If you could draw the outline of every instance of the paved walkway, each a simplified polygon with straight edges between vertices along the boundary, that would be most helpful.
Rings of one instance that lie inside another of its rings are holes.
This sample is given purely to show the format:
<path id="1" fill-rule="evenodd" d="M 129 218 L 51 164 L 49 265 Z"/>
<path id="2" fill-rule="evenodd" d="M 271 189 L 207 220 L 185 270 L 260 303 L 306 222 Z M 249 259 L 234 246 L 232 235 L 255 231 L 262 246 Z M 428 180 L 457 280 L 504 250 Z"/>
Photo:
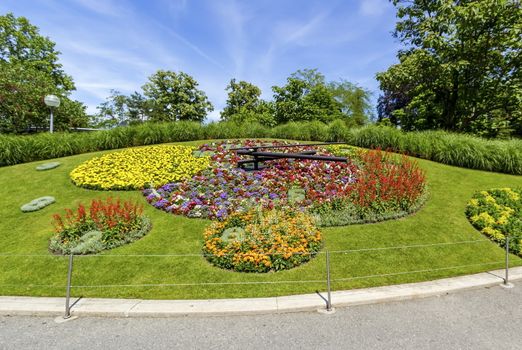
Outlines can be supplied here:
<path id="1" fill-rule="evenodd" d="M 318 294 L 299 295 L 268 298 L 234 299 L 192 300 L 151 300 L 129 299 L 103 299 L 89 298 L 81 299 L 72 307 L 72 315 L 81 316 L 138 317 L 163 317 L 209 315 L 268 314 L 325 309 L 325 302 Z M 335 308 L 358 305 L 387 302 L 441 295 L 461 290 L 499 285 L 503 282 L 504 270 L 497 270 L 478 274 L 425 282 L 336 292 L 332 292 L 332 302 Z M 58 316 L 64 314 L 64 298 L 10 297 L 0 297 L 0 315 L 45 315 Z M 522 267 L 510 268 L 510 280 L 522 279 Z"/>
<path id="2" fill-rule="evenodd" d="M 205 317 L 207 316 L 165 318 L 102 318 L 82 317 L 69 322 L 58 324 L 53 321 L 54 317 L 0 316 L 0 349 L 177 349 L 400 349 L 474 349 L 521 349 L 522 339 L 522 281 L 515 282 L 515 288 L 505 289 L 498 286 L 458 292 L 447 295 L 413 300 L 338 308 L 336 313 L 325 315 L 314 312 L 256 315 Z"/>

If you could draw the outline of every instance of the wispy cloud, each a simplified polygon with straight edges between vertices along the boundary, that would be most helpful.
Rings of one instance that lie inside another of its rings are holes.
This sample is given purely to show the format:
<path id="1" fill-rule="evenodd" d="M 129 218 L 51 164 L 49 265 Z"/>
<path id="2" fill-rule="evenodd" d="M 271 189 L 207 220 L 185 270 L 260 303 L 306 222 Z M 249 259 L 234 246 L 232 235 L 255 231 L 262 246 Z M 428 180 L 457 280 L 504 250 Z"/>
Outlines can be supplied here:
<path id="1" fill-rule="evenodd" d="M 208 119 L 216 119 L 226 102 L 225 88 L 231 78 L 246 80 L 262 88 L 264 98 L 271 98 L 271 86 L 283 84 L 290 73 L 300 68 L 317 68 L 330 79 L 346 78 L 372 90 L 376 88 L 375 73 L 383 70 L 395 62 L 396 45 L 390 35 L 395 21 L 395 10 L 387 0 L 330 1 L 314 0 L 305 1 L 297 0 L 280 1 L 202 0 L 197 1 L 179 0 L 134 1 L 114 0 L 74 0 L 70 1 L 52 0 L 0 0 L 0 13 L 13 12 L 18 16 L 24 16 L 41 29 L 41 33 L 56 42 L 65 71 L 73 77 L 77 87 L 72 96 L 88 105 L 91 112 L 108 96 L 112 88 L 127 94 L 140 89 L 150 75 L 159 69 L 182 71 L 194 76 L 216 108 Z"/>
<path id="2" fill-rule="evenodd" d="M 240 6 L 236 0 L 226 0 L 226 1 L 212 2 L 213 9 L 219 18 L 218 22 L 221 28 L 223 35 L 223 46 L 226 48 L 229 59 L 233 61 L 234 65 L 234 77 L 243 77 L 245 66 L 247 39 L 245 35 L 245 25 L 248 20 L 248 10 Z"/>
<path id="3" fill-rule="evenodd" d="M 212 57 L 206 53 L 196 45 L 187 39 L 170 28 L 164 25 L 159 26 L 169 35 L 175 38 L 191 49 L 193 51 L 206 60 L 221 69 L 226 69 L 225 66 Z"/>
<path id="4" fill-rule="evenodd" d="M 129 12 L 128 7 L 123 4 L 118 3 L 111 0 L 74 0 L 74 2 L 88 10 L 104 15 L 116 17 L 128 15 Z"/>

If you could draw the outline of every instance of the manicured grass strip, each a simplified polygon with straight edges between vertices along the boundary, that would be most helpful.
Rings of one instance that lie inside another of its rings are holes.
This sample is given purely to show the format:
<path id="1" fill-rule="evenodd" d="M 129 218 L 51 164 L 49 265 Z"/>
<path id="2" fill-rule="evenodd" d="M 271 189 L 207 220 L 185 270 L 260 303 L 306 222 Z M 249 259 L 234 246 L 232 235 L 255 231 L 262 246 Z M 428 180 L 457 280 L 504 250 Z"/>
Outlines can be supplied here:
<path id="1" fill-rule="evenodd" d="M 453 167 L 419 159 L 420 166 L 426 170 L 430 189 L 430 196 L 424 207 L 414 215 L 402 219 L 372 224 L 324 229 L 325 248 L 331 250 L 332 286 L 336 290 L 413 282 L 479 272 L 502 267 L 504 250 L 490 242 L 472 242 L 487 239 L 469 224 L 464 212 L 467 203 L 475 191 L 497 187 L 513 187 L 522 183 L 522 177 Z M 73 287 L 73 295 L 88 297 L 153 298 L 168 299 L 254 297 L 307 293 L 325 289 L 325 279 L 325 254 L 320 254 L 309 262 L 291 270 L 265 274 L 237 273 L 213 267 L 200 255 L 203 240 L 202 231 L 209 221 L 175 216 L 145 205 L 145 214 L 153 221 L 153 230 L 138 242 L 106 252 L 99 256 L 74 258 L 73 286 L 127 285 L 123 287 Z M 48 241 L 52 235 L 51 215 L 68 207 L 74 207 L 80 202 L 87 203 L 93 198 L 103 198 L 110 195 L 145 202 L 140 192 L 109 192 L 81 189 L 71 184 L 68 174 L 78 164 L 104 152 L 61 158 L 62 165 L 51 172 L 35 172 L 33 163 L 0 168 L 0 267 L 0 295 L 15 295 L 64 296 L 68 258 L 50 255 L 47 251 Z M 20 213 L 19 206 L 33 198 L 48 194 L 55 196 L 58 202 L 35 213 Z M 511 256 L 512 265 L 522 265 L 522 259 Z M 208 283 L 243 283 L 257 283 L 245 285 L 239 284 L 222 285 Z M 157 256 L 164 254 L 178 254 L 190 256 Z M 435 243 L 449 243 L 445 245 L 430 246 Z M 380 248 L 368 252 L 367 248 Z M 27 256 L 11 256 L 23 253 Z M 470 243 L 450 244 L 465 241 Z M 418 247 L 400 248 L 413 245 Z"/>

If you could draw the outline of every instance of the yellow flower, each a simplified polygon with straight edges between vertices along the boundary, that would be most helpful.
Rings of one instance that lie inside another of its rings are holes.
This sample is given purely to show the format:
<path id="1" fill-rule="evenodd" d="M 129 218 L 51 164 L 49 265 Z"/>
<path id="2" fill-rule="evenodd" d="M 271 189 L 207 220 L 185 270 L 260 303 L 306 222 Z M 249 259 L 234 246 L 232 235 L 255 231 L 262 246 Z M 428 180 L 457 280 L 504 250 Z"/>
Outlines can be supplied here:
<path id="1" fill-rule="evenodd" d="M 77 185 L 82 187 L 107 190 L 112 189 L 118 190 L 129 189 L 140 189 L 149 184 L 156 185 L 161 185 L 171 182 L 177 182 L 191 177 L 202 170 L 209 167 L 210 161 L 208 157 L 193 157 L 194 147 L 171 145 L 158 145 L 138 148 L 132 148 L 117 152 L 110 153 L 92 159 L 81 164 L 70 173 L 71 180 Z"/>

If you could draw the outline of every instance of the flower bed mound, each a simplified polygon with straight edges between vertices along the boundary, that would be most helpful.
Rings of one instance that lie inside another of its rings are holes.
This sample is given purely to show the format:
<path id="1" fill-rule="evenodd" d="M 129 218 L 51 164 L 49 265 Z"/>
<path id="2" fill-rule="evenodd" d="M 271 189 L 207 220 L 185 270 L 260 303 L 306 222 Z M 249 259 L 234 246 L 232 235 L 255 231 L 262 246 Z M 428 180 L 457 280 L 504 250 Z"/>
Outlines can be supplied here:
<path id="1" fill-rule="evenodd" d="M 263 210 L 259 208 L 246 213 L 231 215 L 224 221 L 215 221 L 205 230 L 203 252 L 208 261 L 219 267 L 240 272 L 264 272 L 275 271 L 293 268 L 311 259 L 319 250 L 321 246 L 321 232 L 317 229 L 311 216 L 305 213 L 291 210 Z"/>
<path id="2" fill-rule="evenodd" d="M 193 155 L 194 147 L 166 145 L 127 149 L 94 158 L 81 164 L 70 173 L 70 177 L 75 185 L 86 188 L 102 190 L 120 190 L 141 189 L 149 185 L 159 185 L 188 179 L 202 170 L 208 168 L 210 161 L 209 156 L 197 157 Z"/>
<path id="3" fill-rule="evenodd" d="M 230 150 L 229 143 L 221 143 L 214 145 L 203 145 L 199 151 L 213 153 L 211 167 L 187 180 L 144 190 L 147 201 L 157 208 L 176 214 L 188 216 L 223 220 L 234 213 L 244 213 L 259 205 L 267 209 L 290 207 L 299 208 L 313 214 L 321 226 L 347 225 L 352 223 L 371 222 L 403 216 L 419 208 L 426 196 L 426 188 L 424 172 L 418 168 L 417 164 L 404 157 L 397 157 L 381 151 L 365 151 L 348 146 L 338 146 L 326 148 L 314 148 L 303 146 L 273 149 L 276 152 L 297 152 L 314 150 L 323 155 L 350 155 L 348 163 L 284 159 L 265 162 L 265 168 L 258 171 L 247 171 L 237 168 L 237 162 L 242 158 Z M 251 140 L 242 142 L 242 146 L 251 147 L 257 145 L 256 141 Z M 269 145 L 280 146 L 279 142 L 273 142 Z"/>
<path id="4" fill-rule="evenodd" d="M 141 205 L 127 201 L 123 202 L 118 199 L 108 198 L 104 200 L 92 200 L 89 208 L 85 208 L 81 203 L 76 210 L 65 209 L 65 215 L 55 214 L 53 218 L 56 234 L 51 239 L 49 245 L 50 251 L 57 254 L 93 254 L 107 249 L 111 249 L 134 241 L 144 236 L 151 228 L 151 221 L 142 214 L 143 209 Z"/>
<path id="5" fill-rule="evenodd" d="M 499 188 L 476 193 L 469 202 L 466 208 L 466 215 L 473 226 L 493 241 L 501 246 L 505 247 L 506 235 L 510 236 L 509 245 L 509 251 L 522 257 L 522 189 Z"/>

